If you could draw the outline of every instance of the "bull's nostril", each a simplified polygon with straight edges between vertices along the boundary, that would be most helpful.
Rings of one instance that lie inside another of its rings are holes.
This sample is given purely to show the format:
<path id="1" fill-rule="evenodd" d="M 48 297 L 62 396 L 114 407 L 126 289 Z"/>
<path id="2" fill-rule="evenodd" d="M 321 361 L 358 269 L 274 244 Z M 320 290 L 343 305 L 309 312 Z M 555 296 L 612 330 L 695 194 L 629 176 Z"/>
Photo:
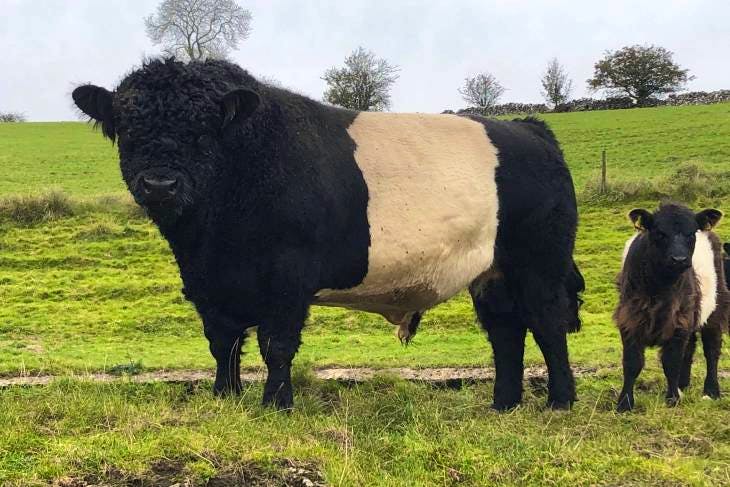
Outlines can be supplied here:
<path id="1" fill-rule="evenodd" d="M 179 184 L 177 179 L 159 179 L 152 177 L 146 176 L 142 178 L 141 183 L 142 188 L 147 195 L 155 194 L 159 196 L 164 194 L 173 195 L 178 191 Z"/>
<path id="2" fill-rule="evenodd" d="M 674 262 L 679 263 L 683 263 L 688 260 L 686 256 L 673 256 L 672 259 Z"/>

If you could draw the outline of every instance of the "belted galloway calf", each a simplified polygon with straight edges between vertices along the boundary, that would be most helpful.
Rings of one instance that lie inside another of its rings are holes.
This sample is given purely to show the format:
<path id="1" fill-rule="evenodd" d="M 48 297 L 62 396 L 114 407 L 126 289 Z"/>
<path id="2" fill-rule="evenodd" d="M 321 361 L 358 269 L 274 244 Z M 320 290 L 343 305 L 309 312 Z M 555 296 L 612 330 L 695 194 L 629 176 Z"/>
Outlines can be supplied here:
<path id="1" fill-rule="evenodd" d="M 330 106 L 260 82 L 233 63 L 217 60 L 187 64 L 170 59 L 149 61 L 123 79 L 112 92 L 94 85 L 81 85 L 72 92 L 76 105 L 100 126 L 104 135 L 118 144 L 123 179 L 137 202 L 144 207 L 169 243 L 179 266 L 185 295 L 199 311 L 216 365 L 215 393 L 239 393 L 241 386 L 239 375 L 240 350 L 248 328 L 256 326 L 259 345 L 268 373 L 262 401 L 283 409 L 293 406 L 290 366 L 300 344 L 301 331 L 311 305 L 337 306 L 377 313 L 398 326 L 401 338 L 409 341 L 425 311 L 468 287 L 479 317 L 493 346 L 496 366 L 494 408 L 511 408 L 521 401 L 525 334 L 530 329 L 542 350 L 549 370 L 549 404 L 566 409 L 575 400 L 575 387 L 568 359 L 566 332 L 579 328 L 578 311 L 583 280 L 572 258 L 577 221 L 576 202 L 571 178 L 553 134 L 540 120 L 499 121 L 449 115 L 356 112 Z"/>
<path id="2" fill-rule="evenodd" d="M 662 366 L 667 380 L 666 400 L 668 405 L 675 405 L 679 401 L 680 391 L 689 385 L 697 332 L 701 334 L 707 366 L 704 394 L 715 399 L 720 397 L 717 369 L 722 342 L 722 332 L 727 325 L 730 308 L 730 295 L 726 285 L 720 241 L 712 231 L 723 215 L 716 209 L 707 209 L 695 214 L 686 207 L 674 204 L 663 204 L 653 214 L 643 209 L 632 209 L 629 216 L 638 231 L 625 245 L 622 268 L 618 277 L 619 302 L 614 314 L 614 319 L 620 331 L 623 344 L 623 365 L 624 383 L 618 399 L 618 411 L 631 410 L 635 404 L 633 390 L 635 381 L 644 365 L 644 351 L 647 346 L 660 346 Z"/>

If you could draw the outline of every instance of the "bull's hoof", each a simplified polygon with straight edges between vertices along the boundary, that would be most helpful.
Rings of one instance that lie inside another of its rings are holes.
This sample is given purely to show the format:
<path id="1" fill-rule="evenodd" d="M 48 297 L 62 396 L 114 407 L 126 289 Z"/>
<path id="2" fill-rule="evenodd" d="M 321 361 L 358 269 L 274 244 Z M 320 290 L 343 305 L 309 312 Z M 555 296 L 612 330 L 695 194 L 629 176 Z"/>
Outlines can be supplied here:
<path id="1" fill-rule="evenodd" d="M 573 402 L 571 401 L 565 401 L 549 400 L 547 403 L 547 407 L 553 410 L 563 410 L 567 411 L 571 409 Z"/>
<path id="2" fill-rule="evenodd" d="M 262 400 L 262 406 L 267 407 L 271 407 L 280 411 L 289 411 L 293 409 L 294 404 L 292 391 L 290 387 L 288 390 L 284 389 L 278 389 L 275 391 L 265 391 Z"/>
<path id="3" fill-rule="evenodd" d="M 213 387 L 213 394 L 218 397 L 237 396 L 241 394 L 242 389 L 240 384 L 234 386 L 229 384 L 221 385 L 215 384 Z"/>
<path id="4" fill-rule="evenodd" d="M 491 410 L 492 409 L 499 412 L 504 412 L 512 410 L 516 408 L 520 405 L 520 399 L 515 401 L 494 401 L 491 406 Z"/>

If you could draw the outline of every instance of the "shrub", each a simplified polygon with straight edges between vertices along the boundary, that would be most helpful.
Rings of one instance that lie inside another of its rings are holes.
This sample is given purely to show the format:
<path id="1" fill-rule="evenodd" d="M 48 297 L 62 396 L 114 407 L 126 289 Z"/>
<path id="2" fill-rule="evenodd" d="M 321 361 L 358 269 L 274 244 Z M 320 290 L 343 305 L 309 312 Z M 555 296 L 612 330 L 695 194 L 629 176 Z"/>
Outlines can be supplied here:
<path id="1" fill-rule="evenodd" d="M 15 112 L 0 112 L 0 123 L 18 123 L 26 121 L 26 117 L 23 113 Z"/>

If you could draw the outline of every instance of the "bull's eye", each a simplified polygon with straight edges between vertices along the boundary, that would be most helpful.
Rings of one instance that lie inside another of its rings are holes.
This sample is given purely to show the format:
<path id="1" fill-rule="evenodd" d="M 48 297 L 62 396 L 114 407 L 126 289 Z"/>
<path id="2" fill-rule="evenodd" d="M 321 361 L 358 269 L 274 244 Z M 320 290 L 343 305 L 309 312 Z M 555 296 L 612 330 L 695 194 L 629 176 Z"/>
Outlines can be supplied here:
<path id="1" fill-rule="evenodd" d="M 668 235 L 663 232 L 660 231 L 655 234 L 655 239 L 660 242 L 666 240 Z"/>
<path id="2" fill-rule="evenodd" d="M 131 131 L 127 130 L 121 133 L 119 139 L 120 146 L 123 146 L 125 150 L 132 151 L 134 148 L 134 143 L 131 137 Z"/>

